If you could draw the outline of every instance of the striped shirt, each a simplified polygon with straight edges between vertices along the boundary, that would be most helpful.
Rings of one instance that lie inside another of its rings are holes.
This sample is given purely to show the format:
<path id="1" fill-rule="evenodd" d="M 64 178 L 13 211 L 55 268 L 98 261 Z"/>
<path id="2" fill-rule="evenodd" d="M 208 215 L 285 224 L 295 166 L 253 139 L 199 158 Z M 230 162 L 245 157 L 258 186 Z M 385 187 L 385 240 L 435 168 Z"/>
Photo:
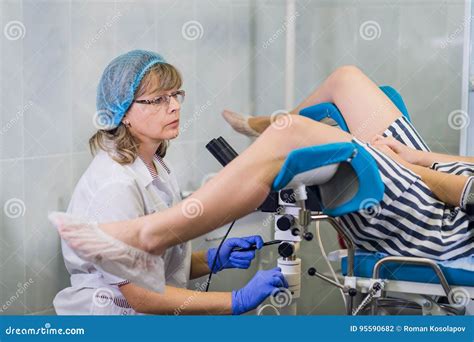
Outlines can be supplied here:
<path id="1" fill-rule="evenodd" d="M 470 223 L 467 214 L 459 207 L 450 206 L 438 200 L 428 186 L 423 182 L 419 176 L 396 162 L 369 144 L 355 140 L 361 145 L 373 156 L 379 168 L 380 174 L 385 186 L 383 198 L 377 209 L 370 212 L 361 211 L 342 216 L 341 221 L 348 231 L 358 248 L 375 252 L 381 252 L 392 255 L 424 257 L 437 260 L 451 260 L 474 254 L 474 223 Z M 411 124 L 403 116 L 397 120 L 384 132 L 384 136 L 391 136 L 408 146 L 422 150 L 429 151 L 427 146 Z M 460 170 L 462 166 L 456 166 L 455 170 Z"/>

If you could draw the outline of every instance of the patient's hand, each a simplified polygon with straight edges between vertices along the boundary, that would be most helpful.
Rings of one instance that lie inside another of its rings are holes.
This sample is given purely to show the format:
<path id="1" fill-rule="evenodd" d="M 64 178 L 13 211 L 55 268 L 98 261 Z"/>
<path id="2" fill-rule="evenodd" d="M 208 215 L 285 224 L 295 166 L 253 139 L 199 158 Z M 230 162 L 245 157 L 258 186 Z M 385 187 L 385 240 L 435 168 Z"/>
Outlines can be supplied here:
<path id="1" fill-rule="evenodd" d="M 384 137 L 380 135 L 376 135 L 372 140 L 371 144 L 375 147 L 387 154 L 391 153 L 385 148 L 387 148 L 392 152 L 390 157 L 398 162 L 401 162 L 397 158 L 409 163 L 417 165 L 419 164 L 420 156 L 421 151 L 408 147 L 392 137 Z"/>
<path id="2" fill-rule="evenodd" d="M 420 175 L 420 171 L 423 167 L 420 166 L 413 163 L 411 163 L 402 158 L 399 153 L 396 153 L 389 145 L 385 144 L 373 144 L 374 147 L 383 153 L 387 155 L 387 156 L 413 172 L 419 175 Z"/>

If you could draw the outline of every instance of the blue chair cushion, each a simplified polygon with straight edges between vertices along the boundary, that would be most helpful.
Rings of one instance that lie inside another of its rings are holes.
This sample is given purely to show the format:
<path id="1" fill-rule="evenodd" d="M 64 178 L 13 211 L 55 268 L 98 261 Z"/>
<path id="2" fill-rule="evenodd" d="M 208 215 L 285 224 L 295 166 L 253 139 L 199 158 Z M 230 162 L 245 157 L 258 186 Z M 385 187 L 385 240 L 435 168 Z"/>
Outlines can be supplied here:
<path id="1" fill-rule="evenodd" d="M 388 263 L 380 268 L 380 279 L 386 279 L 426 283 L 439 284 L 439 279 L 432 268 L 427 266 L 393 263 Z M 443 272 L 449 284 L 459 286 L 474 286 L 474 272 L 465 269 L 446 266 L 451 262 L 439 262 L 438 264 Z M 380 253 L 356 253 L 354 264 L 354 274 L 358 277 L 371 278 L 375 263 L 387 255 Z M 347 274 L 347 257 L 341 258 L 341 267 L 343 276 Z"/>
<path id="2" fill-rule="evenodd" d="M 303 109 L 298 113 L 301 115 L 312 119 L 316 121 L 320 121 L 325 118 L 331 118 L 338 124 L 340 128 L 346 132 L 350 132 L 342 114 L 340 112 L 338 108 L 332 103 L 326 102 L 315 105 Z M 396 106 L 405 117 L 411 122 L 411 119 L 409 115 L 405 104 L 400 94 L 393 88 L 389 86 L 381 86 L 380 88 L 386 95 Z"/>
<path id="3" fill-rule="evenodd" d="M 358 188 L 356 193 L 352 198 L 338 206 L 331 208 L 322 208 L 323 213 L 335 217 L 368 208 L 376 202 L 381 201 L 384 191 L 384 185 L 381 179 L 377 164 L 371 155 L 362 146 L 354 142 L 347 142 L 335 143 L 306 147 L 291 151 L 287 157 L 280 171 L 274 180 L 272 187 L 272 191 L 278 191 L 282 189 L 298 174 L 327 165 L 344 162 L 349 162 L 355 172 L 358 179 Z M 366 201 L 369 197 L 372 201 Z"/>

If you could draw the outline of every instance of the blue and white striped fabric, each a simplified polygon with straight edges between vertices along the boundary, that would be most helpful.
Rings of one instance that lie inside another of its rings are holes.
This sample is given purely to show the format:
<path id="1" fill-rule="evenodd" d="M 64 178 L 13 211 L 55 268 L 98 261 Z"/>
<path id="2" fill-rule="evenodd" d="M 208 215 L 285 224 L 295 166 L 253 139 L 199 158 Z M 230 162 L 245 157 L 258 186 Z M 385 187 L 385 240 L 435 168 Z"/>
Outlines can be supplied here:
<path id="1" fill-rule="evenodd" d="M 360 144 L 372 155 L 377 162 L 385 189 L 384 196 L 378 208 L 369 212 L 361 211 L 340 217 L 341 221 L 347 229 L 358 248 L 375 252 L 381 252 L 393 255 L 424 257 L 437 260 L 453 260 L 474 254 L 474 223 L 470 224 L 467 214 L 458 207 L 452 207 L 438 200 L 426 184 L 421 180 L 419 176 L 399 164 L 370 145 L 356 140 Z M 391 136 L 408 146 L 427 151 L 429 149 L 415 129 L 405 118 L 401 116 L 384 132 L 384 136 Z"/>
<path id="2" fill-rule="evenodd" d="M 438 163 L 440 162 L 432 164 L 431 168 L 437 171 L 448 173 L 456 175 L 463 175 L 469 177 L 465 185 L 461 196 L 460 203 L 461 208 L 464 210 L 466 209 L 466 205 L 470 196 L 472 197 L 474 192 L 472 187 L 474 183 L 474 163 L 462 162 L 458 162 Z"/>

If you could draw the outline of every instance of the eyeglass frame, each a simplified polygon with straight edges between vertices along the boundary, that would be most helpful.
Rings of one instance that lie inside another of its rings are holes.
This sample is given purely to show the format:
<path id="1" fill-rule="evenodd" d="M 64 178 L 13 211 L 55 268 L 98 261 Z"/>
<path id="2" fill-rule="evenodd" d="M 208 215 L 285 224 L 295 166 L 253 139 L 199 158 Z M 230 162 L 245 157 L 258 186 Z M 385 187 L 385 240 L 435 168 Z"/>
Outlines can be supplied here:
<path id="1" fill-rule="evenodd" d="M 185 90 L 178 90 L 170 94 L 161 95 L 151 100 L 146 99 L 142 100 L 133 100 L 134 103 L 144 104 L 148 104 L 148 105 L 152 104 L 160 106 L 165 104 L 169 106 L 171 97 L 178 95 L 182 95 L 182 101 L 180 102 L 178 101 L 180 104 L 184 102 L 185 96 Z M 158 100 L 164 98 L 166 102 L 157 103 Z"/>

